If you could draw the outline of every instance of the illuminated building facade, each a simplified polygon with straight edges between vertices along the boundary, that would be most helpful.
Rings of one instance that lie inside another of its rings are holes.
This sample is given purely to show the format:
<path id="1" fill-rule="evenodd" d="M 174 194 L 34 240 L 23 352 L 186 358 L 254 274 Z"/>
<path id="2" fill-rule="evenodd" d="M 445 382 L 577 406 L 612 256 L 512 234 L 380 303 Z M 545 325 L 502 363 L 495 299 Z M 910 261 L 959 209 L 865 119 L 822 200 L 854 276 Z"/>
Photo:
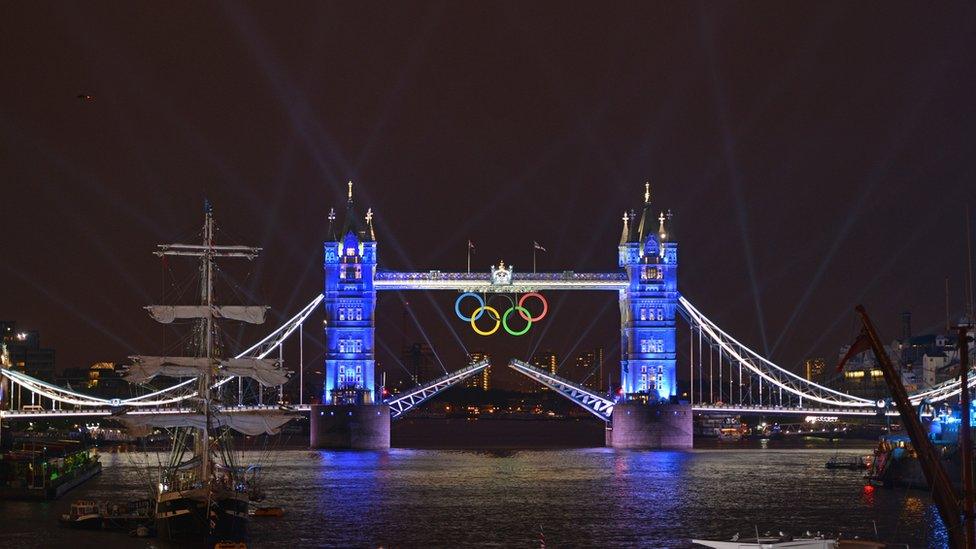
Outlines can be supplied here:
<path id="1" fill-rule="evenodd" d="M 535 353 L 531 358 L 530 364 L 546 371 L 551 374 L 556 374 L 559 362 L 557 354 L 553 351 L 549 350 Z"/>
<path id="2" fill-rule="evenodd" d="M 490 374 L 491 366 L 489 365 L 479 373 L 468 378 L 464 382 L 464 387 L 471 388 L 479 388 L 486 391 L 490 389 Z M 469 363 L 478 362 L 482 360 L 487 360 L 491 364 L 491 353 L 476 351 L 469 354 Z"/>
<path id="3" fill-rule="evenodd" d="M 607 384 L 606 379 L 606 373 L 604 367 L 604 347 L 598 347 L 593 350 L 581 352 L 576 358 L 574 368 L 574 372 L 571 378 L 576 380 L 588 387 L 600 391 L 604 390 Z"/>
<path id="4" fill-rule="evenodd" d="M 350 181 L 345 218 L 340 230 L 336 232 L 336 217 L 334 211 L 329 214 L 330 227 L 329 240 L 324 243 L 324 306 L 326 318 L 325 334 L 327 342 L 324 389 L 321 401 L 326 404 L 368 404 L 375 401 L 374 318 L 376 295 L 373 282 L 377 261 L 375 235 L 371 209 L 362 217 L 357 213 L 353 202 L 352 185 Z"/>
<path id="5" fill-rule="evenodd" d="M 623 230 L 618 248 L 618 263 L 627 273 L 629 284 L 619 295 L 621 322 L 621 392 L 628 398 L 647 399 L 651 401 L 666 401 L 676 395 L 676 316 L 679 296 L 677 286 L 677 245 L 668 227 L 671 216 L 662 212 L 655 218 L 651 206 L 649 185 L 645 189 L 643 210 L 638 223 L 635 211 L 624 214 Z M 656 220 L 658 224 L 657 232 L 653 229 Z"/>
<path id="6" fill-rule="evenodd" d="M 806 380 L 818 383 L 822 383 L 824 379 L 824 375 L 826 367 L 826 361 L 822 358 L 811 358 L 804 361 L 804 373 Z"/>
<path id="7" fill-rule="evenodd" d="M 18 330 L 16 321 L 0 321 L 0 340 L 6 346 L 12 369 L 17 370 L 35 378 L 48 381 L 55 381 L 55 349 L 41 347 L 39 333 L 32 330 Z"/>

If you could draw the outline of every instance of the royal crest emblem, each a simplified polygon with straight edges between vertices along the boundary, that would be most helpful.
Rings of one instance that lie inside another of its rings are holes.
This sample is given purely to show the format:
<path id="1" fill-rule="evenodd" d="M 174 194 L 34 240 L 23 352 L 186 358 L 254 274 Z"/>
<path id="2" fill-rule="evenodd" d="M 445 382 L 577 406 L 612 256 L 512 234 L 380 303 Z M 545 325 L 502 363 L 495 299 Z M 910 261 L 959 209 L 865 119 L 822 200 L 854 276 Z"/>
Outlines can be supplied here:
<path id="1" fill-rule="evenodd" d="M 491 281 L 492 285 L 508 285 L 512 284 L 512 266 L 505 267 L 504 261 L 500 261 L 497 269 L 493 264 L 491 268 Z"/>

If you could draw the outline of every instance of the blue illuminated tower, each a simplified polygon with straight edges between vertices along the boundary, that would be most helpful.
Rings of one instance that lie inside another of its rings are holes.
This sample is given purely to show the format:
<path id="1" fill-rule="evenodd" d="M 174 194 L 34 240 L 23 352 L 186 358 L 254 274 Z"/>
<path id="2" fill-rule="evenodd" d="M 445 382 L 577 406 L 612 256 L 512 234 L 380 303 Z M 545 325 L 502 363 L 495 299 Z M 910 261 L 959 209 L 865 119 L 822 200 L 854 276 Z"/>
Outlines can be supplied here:
<path id="1" fill-rule="evenodd" d="M 677 245 L 666 230 L 666 222 L 670 224 L 670 211 L 666 216 L 663 211 L 655 218 L 651 206 L 649 185 L 645 186 L 643 210 L 637 225 L 635 213 L 625 213 L 623 231 L 619 245 L 618 264 L 628 273 L 629 287 L 620 293 L 621 334 L 621 385 L 624 396 L 629 400 L 666 401 L 676 395 L 676 318 L 678 297 L 677 284 Z M 654 230 L 655 220 L 659 226 Z"/>
<path id="2" fill-rule="evenodd" d="M 340 230 L 336 232 L 336 217 L 333 209 L 329 215 L 330 226 L 329 240 L 324 243 L 324 297 L 326 349 L 324 388 L 322 402 L 326 404 L 370 404 L 376 401 L 374 377 L 374 317 L 376 298 L 373 282 L 377 262 L 375 233 L 370 209 L 362 218 L 357 214 L 352 197 L 352 182 L 350 182 L 345 217 Z"/>

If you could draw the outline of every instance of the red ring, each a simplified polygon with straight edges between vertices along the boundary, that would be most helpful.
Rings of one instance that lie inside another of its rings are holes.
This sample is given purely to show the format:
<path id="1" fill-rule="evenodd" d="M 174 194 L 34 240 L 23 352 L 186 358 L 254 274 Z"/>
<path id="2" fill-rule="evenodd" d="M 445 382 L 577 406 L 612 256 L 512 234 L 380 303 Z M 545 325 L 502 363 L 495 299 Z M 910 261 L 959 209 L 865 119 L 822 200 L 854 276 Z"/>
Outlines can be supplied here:
<path id="1" fill-rule="evenodd" d="M 526 314 L 521 311 L 517 311 L 523 319 L 529 322 L 536 322 L 545 317 L 548 311 L 548 304 L 545 298 L 539 292 L 530 292 L 521 296 L 518 302 L 519 308 L 524 308 L 524 302 L 529 297 L 537 297 L 541 302 L 543 306 L 542 312 L 536 317 L 527 317 Z"/>

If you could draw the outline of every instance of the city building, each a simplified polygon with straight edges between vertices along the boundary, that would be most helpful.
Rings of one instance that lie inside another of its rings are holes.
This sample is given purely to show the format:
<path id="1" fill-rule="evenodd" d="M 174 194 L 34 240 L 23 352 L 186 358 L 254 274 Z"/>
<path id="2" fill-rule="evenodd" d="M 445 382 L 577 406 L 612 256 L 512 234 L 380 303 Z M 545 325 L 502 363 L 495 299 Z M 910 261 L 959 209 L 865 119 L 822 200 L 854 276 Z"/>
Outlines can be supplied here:
<path id="1" fill-rule="evenodd" d="M 128 388 L 128 383 L 123 379 L 124 368 L 120 365 L 110 362 L 99 362 L 94 364 L 88 369 L 87 376 L 87 384 L 88 392 L 100 396 L 113 398 L 121 397 Z"/>
<path id="2" fill-rule="evenodd" d="M 544 370 L 552 374 L 557 374 L 557 370 L 559 363 L 558 356 L 554 351 L 548 350 L 535 353 L 529 361 L 531 365 Z M 541 385 L 540 390 L 545 391 L 549 389 Z"/>
<path id="3" fill-rule="evenodd" d="M 883 373 L 879 366 L 873 353 L 869 352 L 863 352 L 849 359 L 844 369 L 843 376 L 840 381 L 840 390 L 849 394 L 860 397 L 874 399 L 886 398 L 889 392 L 883 377 Z M 838 361 L 850 350 L 850 345 L 845 345 L 839 348 Z M 891 349 L 886 347 L 886 352 L 892 357 Z"/>
<path id="4" fill-rule="evenodd" d="M 944 382 L 958 375 L 959 358 L 956 333 L 935 333 L 919 335 L 913 335 L 911 328 L 911 313 L 905 312 L 901 314 L 902 330 L 901 338 L 895 340 L 889 345 L 884 346 L 885 351 L 900 374 L 904 385 L 909 392 L 926 389 Z M 888 398 L 888 390 L 883 378 L 883 374 L 873 353 L 869 351 L 855 356 L 847 363 L 839 389 L 854 395 L 866 398 Z M 845 345 L 839 349 L 839 357 L 843 357 L 851 346 Z M 971 356 L 976 351 L 971 348 Z"/>
<path id="5" fill-rule="evenodd" d="M 825 375 L 826 363 L 825 358 L 811 358 L 804 361 L 804 371 L 805 379 L 817 383 L 823 383 Z"/>
<path id="6" fill-rule="evenodd" d="M 415 384 L 439 377 L 436 375 L 439 370 L 436 357 L 430 347 L 427 343 L 416 342 L 404 347 L 401 351 L 400 360 L 410 373 L 412 379 Z"/>
<path id="7" fill-rule="evenodd" d="M 553 351 L 549 350 L 535 353 L 531 358 L 530 363 L 531 364 L 552 374 L 556 374 L 559 362 L 557 354 Z"/>
<path id="8" fill-rule="evenodd" d="M 574 363 L 573 372 L 570 379 L 581 383 L 586 386 L 598 391 L 604 391 L 607 383 L 604 367 L 604 347 L 598 347 L 590 351 L 585 351 L 578 354 Z"/>
<path id="9" fill-rule="evenodd" d="M 6 346 L 12 368 L 25 373 L 30 376 L 47 381 L 54 381 L 55 375 L 55 350 L 41 347 L 39 333 L 35 331 L 18 330 L 16 321 L 0 321 L 0 333 L 2 333 L 2 342 Z"/>
<path id="10" fill-rule="evenodd" d="M 464 382 L 464 387 L 471 388 L 479 388 L 485 391 L 489 390 L 490 386 L 491 354 L 479 351 L 474 351 L 469 356 L 469 362 L 476 362 L 486 359 L 490 365 L 479 372 L 479 373 L 468 378 Z"/>

